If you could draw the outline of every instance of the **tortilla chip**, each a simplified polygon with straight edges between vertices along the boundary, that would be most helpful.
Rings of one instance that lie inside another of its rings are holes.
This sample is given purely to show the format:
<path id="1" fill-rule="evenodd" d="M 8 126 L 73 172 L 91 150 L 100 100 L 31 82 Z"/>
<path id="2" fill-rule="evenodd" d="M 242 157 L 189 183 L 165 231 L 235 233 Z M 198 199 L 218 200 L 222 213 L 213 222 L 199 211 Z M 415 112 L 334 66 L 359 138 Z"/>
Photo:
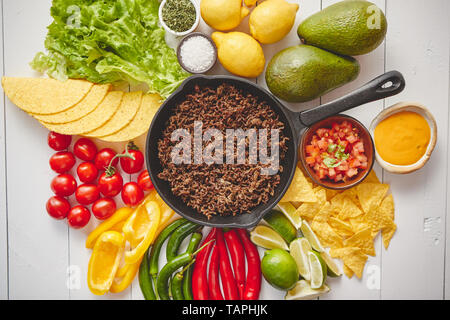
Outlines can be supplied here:
<path id="1" fill-rule="evenodd" d="M 348 266 L 344 264 L 343 267 L 343 271 L 346 276 L 350 279 L 353 277 L 354 273 Z"/>
<path id="2" fill-rule="evenodd" d="M 364 253 L 368 255 L 374 256 L 376 255 L 375 251 L 374 242 L 372 235 L 371 229 L 372 228 L 368 227 L 356 233 L 351 237 L 345 240 L 344 242 L 344 246 L 347 247 L 357 247 L 363 250 Z"/>
<path id="3" fill-rule="evenodd" d="M 100 138 L 102 140 L 112 142 L 130 141 L 138 137 L 147 132 L 150 126 L 154 116 L 159 109 L 160 105 L 161 97 L 156 94 L 145 94 L 142 99 L 141 105 L 134 119 L 124 128 L 120 131 L 112 135 L 105 136 Z"/>
<path id="4" fill-rule="evenodd" d="M 377 176 L 375 172 L 375 170 L 371 170 L 370 172 L 365 179 L 363 183 L 376 183 L 380 184 L 381 183 Z"/>
<path id="5" fill-rule="evenodd" d="M 366 219 L 372 230 L 373 237 L 381 230 L 385 228 L 391 228 L 393 223 L 394 205 L 392 196 L 387 196 L 378 207 L 372 210 L 366 214 Z"/>
<path id="6" fill-rule="evenodd" d="M 358 278 L 361 278 L 362 276 L 366 261 L 367 261 L 368 257 L 363 251 L 362 249 L 355 247 L 346 247 L 342 248 L 330 249 L 330 254 L 333 258 L 337 258 L 341 259 L 348 268 L 353 271 Z"/>
<path id="7" fill-rule="evenodd" d="M 351 237 L 354 233 L 352 229 L 350 224 L 346 222 L 334 217 L 330 217 L 328 220 L 329 225 L 333 228 L 335 232 L 344 238 Z"/>
<path id="8" fill-rule="evenodd" d="M 342 220 L 345 220 L 356 217 L 362 214 L 364 214 L 363 213 L 350 197 L 345 193 L 342 193 L 338 195 L 331 199 L 331 203 L 333 207 L 333 212 L 337 213 L 337 217 Z"/>
<path id="9" fill-rule="evenodd" d="M 59 124 L 72 122 L 80 119 L 87 115 L 96 109 L 96 108 L 104 99 L 112 87 L 109 83 L 105 85 L 94 85 L 85 98 L 77 104 L 69 109 L 59 113 L 48 115 L 33 115 L 33 117 L 42 122 L 53 124 Z"/>
<path id="10" fill-rule="evenodd" d="M 328 189 L 326 189 L 326 195 L 327 201 L 329 201 L 336 196 L 342 192 L 338 190 Z"/>
<path id="11" fill-rule="evenodd" d="M 64 82 L 52 79 L 42 78 L 24 78 L 2 77 L 2 85 L 6 96 L 17 106 L 28 113 L 39 114 L 52 114 L 64 111 L 72 107 L 84 99 L 94 84 L 84 80 L 76 80 L 70 79 Z"/>
<path id="12" fill-rule="evenodd" d="M 356 233 L 362 230 L 363 230 L 369 226 L 368 222 L 364 214 L 359 216 L 354 218 L 352 218 L 348 220 L 352 229 L 353 232 Z"/>
<path id="13" fill-rule="evenodd" d="M 327 202 L 316 215 L 311 223 L 311 227 L 316 234 L 319 238 L 324 246 L 332 248 L 342 247 L 343 245 L 342 237 L 338 234 L 335 231 L 328 223 L 327 221 L 332 209 L 330 204 L 331 203 Z"/>
<path id="14" fill-rule="evenodd" d="M 129 92 L 124 94 L 121 104 L 116 112 L 113 117 L 106 122 L 103 126 L 99 127 L 92 131 L 85 133 L 84 136 L 93 137 L 97 138 L 113 134 L 121 130 L 129 124 L 133 120 L 136 115 L 141 104 L 142 96 L 143 95 L 141 91 L 135 92 Z"/>
<path id="15" fill-rule="evenodd" d="M 366 214 L 367 213 L 374 209 L 376 209 L 380 204 L 382 200 L 385 196 L 390 186 L 386 184 L 366 183 L 362 183 L 356 187 L 357 195 L 362 208 Z"/>
<path id="16" fill-rule="evenodd" d="M 390 227 L 383 228 L 381 232 L 382 236 L 383 244 L 386 250 L 388 249 L 390 242 L 390 241 L 395 233 L 397 228 L 396 224 L 393 221 L 392 224 Z"/>
<path id="17" fill-rule="evenodd" d="M 395 219 L 395 208 L 393 196 L 392 194 L 389 194 L 382 202 L 378 210 L 382 216 L 383 215 L 386 219 L 391 219 L 393 222 Z"/>
<path id="18" fill-rule="evenodd" d="M 280 202 L 289 202 L 293 201 L 304 202 L 317 202 L 317 198 L 313 191 L 312 187 L 306 178 L 301 170 L 297 166 L 292 182 L 287 191 Z"/>
<path id="19" fill-rule="evenodd" d="M 89 132 L 104 125 L 108 120 L 112 118 L 117 111 L 120 105 L 122 98 L 124 94 L 122 91 L 111 91 L 105 98 L 97 107 L 95 110 L 86 116 L 76 121 L 68 123 L 62 124 L 49 124 L 41 122 L 45 127 L 52 131 L 68 135 L 81 135 L 87 132 Z"/>

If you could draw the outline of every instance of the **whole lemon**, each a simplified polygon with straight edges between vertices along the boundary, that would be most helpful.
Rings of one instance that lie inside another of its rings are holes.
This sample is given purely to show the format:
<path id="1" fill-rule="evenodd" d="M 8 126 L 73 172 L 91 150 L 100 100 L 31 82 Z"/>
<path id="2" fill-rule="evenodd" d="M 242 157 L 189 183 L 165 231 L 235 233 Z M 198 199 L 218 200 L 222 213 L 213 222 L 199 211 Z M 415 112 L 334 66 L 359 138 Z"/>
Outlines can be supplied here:
<path id="1" fill-rule="evenodd" d="M 242 0 L 202 0 L 200 5 L 201 15 L 204 21 L 211 27 L 217 30 L 225 31 L 233 29 L 237 27 L 245 17 L 249 14 L 249 10 L 242 5 Z"/>
<path id="2" fill-rule="evenodd" d="M 274 43 L 284 38 L 289 32 L 295 23 L 296 13 L 299 7 L 299 4 L 290 3 L 284 0 L 266 0 L 266 1 L 258 5 L 253 11 L 250 16 L 249 23 L 250 31 L 253 37 L 264 44 L 269 44 Z"/>
<path id="3" fill-rule="evenodd" d="M 225 69 L 236 75 L 244 77 L 257 77 L 264 71 L 265 63 L 265 59 L 263 50 L 260 44 L 253 38 L 249 35 L 241 32 L 229 32 L 231 33 L 213 32 L 212 38 L 216 45 L 218 50 L 218 56 L 219 60 Z"/>

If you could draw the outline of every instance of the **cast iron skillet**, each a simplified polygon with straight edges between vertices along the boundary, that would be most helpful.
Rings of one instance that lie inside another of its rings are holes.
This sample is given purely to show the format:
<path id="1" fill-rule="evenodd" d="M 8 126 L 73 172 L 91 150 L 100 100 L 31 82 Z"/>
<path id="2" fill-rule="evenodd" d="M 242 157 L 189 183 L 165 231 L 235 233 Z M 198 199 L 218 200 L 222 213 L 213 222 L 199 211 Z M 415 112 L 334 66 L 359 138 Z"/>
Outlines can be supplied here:
<path id="1" fill-rule="evenodd" d="M 146 164 L 152 181 L 159 195 L 174 211 L 187 219 L 202 225 L 218 227 L 250 228 L 254 226 L 276 205 L 286 192 L 294 175 L 297 162 L 298 145 L 302 133 L 310 126 L 316 122 L 363 104 L 392 96 L 401 92 L 405 86 L 404 77 L 397 71 L 391 71 L 376 78 L 350 94 L 331 102 L 312 109 L 297 113 L 291 111 L 281 104 L 279 100 L 270 93 L 256 84 L 241 78 L 230 76 L 215 76 L 195 75 L 185 80 L 180 86 L 163 104 L 155 116 L 150 127 L 146 143 Z M 215 87 L 225 82 L 231 84 L 255 95 L 268 102 L 285 125 L 284 135 L 289 138 L 288 149 L 285 157 L 280 163 L 284 168 L 279 186 L 276 188 L 274 196 L 266 203 L 255 207 L 249 214 L 239 214 L 235 216 L 214 216 L 209 219 L 186 205 L 181 199 L 172 193 L 169 183 L 158 178 L 158 174 L 163 170 L 158 157 L 158 143 L 175 106 L 184 99 L 185 95 L 193 91 L 195 85 Z"/>

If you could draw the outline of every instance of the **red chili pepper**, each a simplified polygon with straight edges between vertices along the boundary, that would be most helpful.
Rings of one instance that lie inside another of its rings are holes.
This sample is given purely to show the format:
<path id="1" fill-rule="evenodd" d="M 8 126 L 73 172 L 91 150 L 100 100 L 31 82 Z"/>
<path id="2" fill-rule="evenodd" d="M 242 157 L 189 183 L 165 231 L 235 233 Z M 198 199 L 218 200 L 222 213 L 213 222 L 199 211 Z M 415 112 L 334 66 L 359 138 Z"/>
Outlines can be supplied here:
<path id="1" fill-rule="evenodd" d="M 237 232 L 243 244 L 245 251 L 247 262 L 247 274 L 246 285 L 243 300 L 258 300 L 260 292 L 261 286 L 261 263 L 259 253 L 256 246 L 252 243 L 245 229 L 237 229 Z"/>
<path id="2" fill-rule="evenodd" d="M 238 288 L 239 295 L 239 299 L 243 299 L 245 288 L 246 277 L 245 260 L 245 255 L 244 248 L 235 230 L 230 230 L 226 232 L 225 231 L 224 236 L 230 255 Z"/>
<path id="3" fill-rule="evenodd" d="M 211 300 L 224 300 L 221 292 L 219 276 L 219 263 L 220 265 L 219 257 L 219 253 L 217 245 L 214 245 L 211 255 L 209 267 L 209 271 L 208 280 L 210 296 Z"/>
<path id="4" fill-rule="evenodd" d="M 213 244 L 211 243 L 198 253 L 194 267 L 192 279 L 192 291 L 194 300 L 209 300 L 209 291 L 208 286 L 207 271 L 208 261 Z M 210 241 L 216 237 L 217 229 L 213 228 L 205 239 L 203 243 L 204 244 Z"/>
<path id="5" fill-rule="evenodd" d="M 238 290 L 235 278 L 234 277 L 232 268 L 229 259 L 229 255 L 226 246 L 222 230 L 217 228 L 216 243 L 219 252 L 220 266 L 220 273 L 222 282 L 222 286 L 224 293 L 225 300 L 238 300 L 239 298 Z"/>

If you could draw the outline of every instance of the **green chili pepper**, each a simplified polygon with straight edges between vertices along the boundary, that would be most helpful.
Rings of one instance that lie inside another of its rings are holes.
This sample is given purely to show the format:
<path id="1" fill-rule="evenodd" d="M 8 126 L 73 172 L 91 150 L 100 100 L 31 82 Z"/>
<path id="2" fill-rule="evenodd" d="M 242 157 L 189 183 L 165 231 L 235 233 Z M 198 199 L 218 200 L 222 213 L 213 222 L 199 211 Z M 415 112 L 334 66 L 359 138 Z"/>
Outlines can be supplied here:
<path id="1" fill-rule="evenodd" d="M 193 266 L 191 266 L 184 272 L 183 279 L 183 283 L 182 285 L 184 300 L 193 300 L 192 289 L 192 280 Z M 202 234 L 197 232 L 192 235 L 190 242 L 187 249 L 187 252 L 194 252 L 198 247 L 202 239 Z"/>
<path id="2" fill-rule="evenodd" d="M 183 272 L 179 272 L 172 278 L 171 283 L 171 292 L 173 300 L 184 300 L 183 289 L 182 291 L 183 277 Z"/>
<path id="3" fill-rule="evenodd" d="M 172 260 L 165 265 L 158 274 L 156 286 L 158 294 L 161 300 L 170 300 L 169 293 L 169 289 L 168 282 L 170 278 L 175 271 L 192 263 L 196 260 L 194 260 L 195 255 L 211 242 L 211 241 L 202 246 L 202 247 L 193 253 L 186 252 L 177 256 Z"/>
<path id="4" fill-rule="evenodd" d="M 161 249 L 163 244 L 168 237 L 178 228 L 183 225 L 188 223 L 189 221 L 185 219 L 180 219 L 173 222 L 164 229 L 159 235 L 152 246 L 151 249 L 149 261 L 149 273 L 155 282 L 159 269 L 158 262 Z"/>
<path id="5" fill-rule="evenodd" d="M 148 249 L 145 254 L 143 259 L 142 260 L 139 270 L 139 283 L 140 287 L 145 299 L 148 300 L 157 300 L 157 298 L 153 288 L 153 283 L 149 273 L 149 263 L 148 258 L 149 250 L 151 249 Z"/>
<path id="6" fill-rule="evenodd" d="M 166 252 L 166 258 L 169 263 L 172 260 L 178 255 L 178 251 L 181 244 L 185 238 L 199 228 L 200 226 L 194 223 L 190 222 L 189 222 L 185 224 L 176 229 L 171 235 L 167 245 Z"/>

